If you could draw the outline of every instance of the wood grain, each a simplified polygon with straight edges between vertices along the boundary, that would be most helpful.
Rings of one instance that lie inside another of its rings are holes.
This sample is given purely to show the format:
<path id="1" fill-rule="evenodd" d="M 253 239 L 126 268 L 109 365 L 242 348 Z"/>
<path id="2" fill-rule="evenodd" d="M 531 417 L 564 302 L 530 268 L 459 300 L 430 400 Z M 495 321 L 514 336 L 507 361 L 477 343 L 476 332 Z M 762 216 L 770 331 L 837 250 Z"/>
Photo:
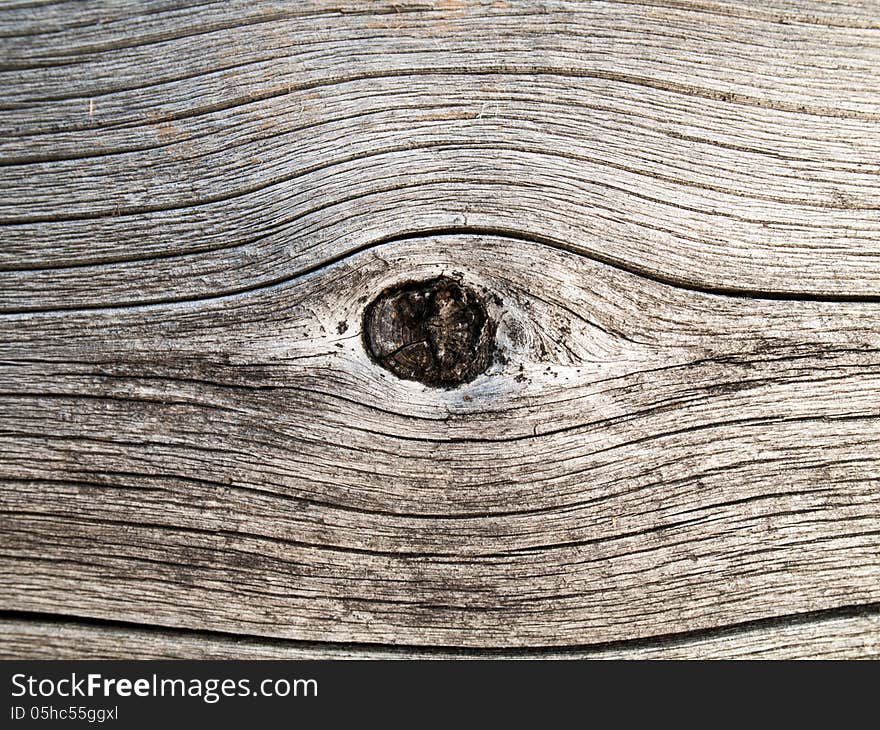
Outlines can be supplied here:
<path id="1" fill-rule="evenodd" d="M 49 620 L 36 617 L 0 620 L 0 636 L 4 637 L 0 656 L 37 659 L 111 659 L 123 656 L 134 659 L 294 660 L 325 659 L 588 659 L 751 659 L 880 659 L 880 616 L 875 609 L 804 616 L 799 620 L 767 621 L 712 630 L 704 634 L 654 638 L 647 641 L 541 650 L 473 650 L 400 646 L 375 646 L 338 643 L 315 644 L 196 631 L 158 629 L 139 626 Z"/>
<path id="2" fill-rule="evenodd" d="M 296 655 L 296 642 L 316 642 L 324 653 L 490 649 L 495 652 L 614 645 L 623 656 L 652 655 L 651 637 L 690 637 L 662 655 L 875 656 L 880 596 L 880 169 L 880 4 L 679 2 L 181 3 L 5 4 L 0 13 L 0 593 L 3 654 Z M 481 292 L 496 323 L 497 354 L 487 372 L 457 388 L 434 388 L 393 376 L 365 353 L 361 326 L 368 303 L 389 286 L 443 275 Z"/>

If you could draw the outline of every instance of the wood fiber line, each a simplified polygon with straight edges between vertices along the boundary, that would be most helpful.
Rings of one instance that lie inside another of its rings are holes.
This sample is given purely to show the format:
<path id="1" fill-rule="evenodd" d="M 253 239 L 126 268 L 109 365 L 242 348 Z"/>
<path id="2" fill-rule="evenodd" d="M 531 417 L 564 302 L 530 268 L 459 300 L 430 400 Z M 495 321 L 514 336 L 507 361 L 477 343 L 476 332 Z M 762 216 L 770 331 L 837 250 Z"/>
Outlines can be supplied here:
<path id="1" fill-rule="evenodd" d="M 102 11 L 85 4 L 6 5 L 0 12 L 0 528 L 0 653 L 15 656 L 360 656 L 522 652 L 583 647 L 583 656 L 875 656 L 880 589 L 880 101 L 880 3 L 771 2 L 760 7 L 694 2 L 345 4 L 317 0 L 305 3 L 121 3 Z M 484 372 L 438 388 L 398 378 L 364 351 L 363 315 L 383 290 L 441 276 L 485 302 L 496 349 Z"/>
<path id="2" fill-rule="evenodd" d="M 556 659 L 873 659 L 880 657 L 880 621 L 871 606 L 860 610 L 843 609 L 810 616 L 797 616 L 731 627 L 722 627 L 706 632 L 603 645 L 549 649 L 478 651 L 439 647 L 379 646 L 348 644 L 313 644 L 198 631 L 186 631 L 41 616 L 7 616 L 0 618 L 0 633 L 4 658 L 11 656 L 38 659 L 105 659 L 123 656 L 136 659 L 268 659 L 272 660 L 309 659 L 457 659 L 461 658 Z"/>
<path id="3" fill-rule="evenodd" d="M 130 301 L 133 278 L 143 300 L 211 296 L 219 284 L 236 289 L 316 265 L 400 232 L 466 226 L 516 230 L 689 284 L 791 293 L 875 295 L 878 274 L 880 111 L 871 79 L 878 75 L 880 28 L 836 26 L 832 7 L 787 7 L 780 17 L 758 17 L 736 6 L 669 8 L 623 4 L 560 4 L 553 12 L 483 6 L 395 11 L 387 6 L 348 15 L 317 5 L 281 10 L 255 3 L 236 11 L 232 5 L 154 13 L 82 30 L 75 22 L 50 43 L 39 35 L 3 40 L 8 58 L 60 55 L 64 66 L 3 73 L 6 104 L 1 179 L 15 193 L 0 202 L 0 219 L 7 223 L 0 266 L 18 269 L 3 274 L 5 296 L 45 307 Z M 107 39 L 122 30 L 133 45 L 119 43 Z M 95 46 L 96 33 L 113 47 Z"/>

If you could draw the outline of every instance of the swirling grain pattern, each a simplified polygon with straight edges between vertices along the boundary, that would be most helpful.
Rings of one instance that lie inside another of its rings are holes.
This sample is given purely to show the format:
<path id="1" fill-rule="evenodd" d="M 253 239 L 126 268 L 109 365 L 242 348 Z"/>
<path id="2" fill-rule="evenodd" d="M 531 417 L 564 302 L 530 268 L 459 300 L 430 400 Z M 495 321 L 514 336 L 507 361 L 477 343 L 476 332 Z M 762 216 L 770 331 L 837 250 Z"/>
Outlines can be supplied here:
<path id="1" fill-rule="evenodd" d="M 663 0 L 588 2 L 192 2 L 157 0 L 147 3 L 4 2 L 0 15 L 0 653 L 7 656 L 588 656 L 876 656 L 880 594 L 880 7 L 876 0 L 747 3 Z M 365 353 L 362 322 L 370 302 L 391 286 L 448 276 L 486 297 L 498 352 L 485 372 L 458 387 L 436 388 L 396 377 Z"/>

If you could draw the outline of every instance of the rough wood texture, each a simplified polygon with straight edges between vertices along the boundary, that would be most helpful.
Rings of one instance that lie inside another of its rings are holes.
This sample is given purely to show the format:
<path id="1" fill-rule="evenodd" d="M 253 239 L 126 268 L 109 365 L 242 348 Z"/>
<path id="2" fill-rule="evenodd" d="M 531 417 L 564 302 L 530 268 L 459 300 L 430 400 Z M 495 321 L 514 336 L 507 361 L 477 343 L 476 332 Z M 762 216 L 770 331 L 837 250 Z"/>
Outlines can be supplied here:
<path id="1" fill-rule="evenodd" d="M 770 622 L 715 630 L 701 636 L 666 637 L 637 642 L 543 650 L 474 650 L 384 646 L 374 648 L 363 645 L 297 643 L 288 641 L 212 634 L 203 632 L 92 624 L 69 621 L 57 622 L 37 620 L 0 619 L 0 633 L 4 638 L 0 658 L 23 656 L 42 659 L 110 659 L 122 656 L 137 659 L 310 659 L 316 657 L 335 659 L 464 659 L 481 658 L 542 659 L 880 659 L 880 617 L 875 613 L 857 613 L 848 615 L 810 616 L 798 621 Z"/>
<path id="2" fill-rule="evenodd" d="M 331 644 L 496 649 L 613 646 L 624 655 L 652 654 L 641 641 L 775 620 L 773 625 L 678 642 L 673 655 L 876 656 L 880 586 L 880 2 L 606 2 L 248 3 L 5 3 L 0 11 L 0 590 L 2 653 L 28 655 L 110 654 L 191 655 L 230 651 L 227 638 L 112 626 L 114 622 L 241 635 L 243 653 L 345 655 Z M 456 388 L 435 388 L 395 377 L 366 354 L 360 325 L 369 302 L 390 286 L 445 275 L 485 295 L 498 350 L 487 372 Z M 859 615 L 801 620 L 859 606 Z M 106 627 L 65 622 L 78 617 L 112 622 Z M 255 636 L 319 644 L 261 644 Z"/>

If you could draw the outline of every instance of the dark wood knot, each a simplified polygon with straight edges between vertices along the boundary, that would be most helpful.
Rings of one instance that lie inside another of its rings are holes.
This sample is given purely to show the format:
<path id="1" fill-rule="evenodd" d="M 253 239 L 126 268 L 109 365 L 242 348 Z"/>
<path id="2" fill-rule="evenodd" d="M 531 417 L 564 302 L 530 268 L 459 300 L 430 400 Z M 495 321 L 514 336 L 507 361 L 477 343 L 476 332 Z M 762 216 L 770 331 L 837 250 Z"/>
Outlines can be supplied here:
<path id="1" fill-rule="evenodd" d="M 454 387 L 472 380 L 487 369 L 492 360 L 495 347 L 495 323 L 489 315 L 484 299 L 474 290 L 449 277 L 442 276 L 432 279 L 396 285 L 384 291 L 365 309 L 363 327 L 364 341 L 367 352 L 378 363 L 399 377 L 437 387 Z"/>

